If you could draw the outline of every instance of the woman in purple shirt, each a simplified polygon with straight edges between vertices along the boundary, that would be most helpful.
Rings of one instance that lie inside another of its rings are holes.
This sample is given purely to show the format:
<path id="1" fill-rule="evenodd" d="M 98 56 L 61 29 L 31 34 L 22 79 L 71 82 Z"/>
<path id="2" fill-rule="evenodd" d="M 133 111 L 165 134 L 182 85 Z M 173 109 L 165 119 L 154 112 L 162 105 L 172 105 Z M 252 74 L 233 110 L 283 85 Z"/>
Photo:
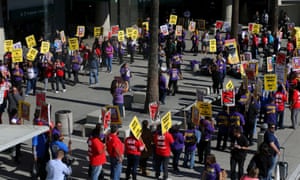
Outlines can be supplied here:
<path id="1" fill-rule="evenodd" d="M 110 90 L 113 97 L 113 105 L 115 105 L 119 107 L 119 111 L 121 116 L 123 117 L 123 112 L 124 100 L 123 93 L 124 93 L 128 91 L 128 82 L 126 81 L 122 82 L 124 83 L 120 83 L 116 80 L 113 80 L 111 84 L 111 90 Z"/>
<path id="2" fill-rule="evenodd" d="M 108 40 L 107 45 L 105 49 L 106 57 L 107 72 L 109 73 L 112 73 L 112 60 L 114 52 L 114 49 L 110 42 Z"/>
<path id="3" fill-rule="evenodd" d="M 210 154 L 206 157 L 205 168 L 203 173 L 202 173 L 203 175 L 202 179 L 205 180 L 219 180 L 222 171 L 220 166 L 216 161 L 216 157 L 214 156 L 216 155 Z"/>

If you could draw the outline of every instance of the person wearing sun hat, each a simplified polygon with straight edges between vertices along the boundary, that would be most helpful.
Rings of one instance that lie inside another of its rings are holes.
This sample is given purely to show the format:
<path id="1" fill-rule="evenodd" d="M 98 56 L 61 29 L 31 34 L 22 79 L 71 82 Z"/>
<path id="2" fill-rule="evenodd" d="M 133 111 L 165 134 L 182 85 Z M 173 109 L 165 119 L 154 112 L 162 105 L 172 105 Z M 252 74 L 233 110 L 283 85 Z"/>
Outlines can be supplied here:
<path id="1" fill-rule="evenodd" d="M 167 72 L 167 68 L 166 66 L 162 66 L 160 69 L 159 82 L 159 102 L 160 100 L 161 104 L 165 104 L 165 99 L 167 95 L 168 90 L 169 88 L 168 89 L 169 80 L 169 76 Z"/>

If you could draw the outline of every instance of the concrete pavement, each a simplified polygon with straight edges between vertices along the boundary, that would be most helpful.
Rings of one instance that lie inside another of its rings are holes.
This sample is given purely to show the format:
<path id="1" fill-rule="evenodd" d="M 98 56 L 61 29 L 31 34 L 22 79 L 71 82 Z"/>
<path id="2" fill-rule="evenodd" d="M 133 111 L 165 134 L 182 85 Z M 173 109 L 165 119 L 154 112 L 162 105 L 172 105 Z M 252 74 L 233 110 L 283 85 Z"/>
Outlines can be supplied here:
<path id="1" fill-rule="evenodd" d="M 106 73 L 106 68 L 100 69 L 99 82 L 95 87 L 88 87 L 88 76 L 82 75 L 78 78 L 82 83 L 75 86 L 67 85 L 67 92 L 56 94 L 52 92 L 47 92 L 46 102 L 52 104 L 52 118 L 54 121 L 54 115 L 57 110 L 71 110 L 74 123 L 74 131 L 71 137 L 73 142 L 73 155 L 76 159 L 73 169 L 72 179 L 87 179 L 87 172 L 88 166 L 86 137 L 81 137 L 81 123 L 84 122 L 86 115 L 91 112 L 97 110 L 106 105 L 111 104 L 112 98 L 109 91 L 111 82 L 115 76 L 119 76 L 119 69 L 120 67 L 116 61 L 113 62 L 113 74 Z M 182 67 L 184 80 L 181 80 L 179 89 L 184 93 L 179 93 L 174 96 L 168 96 L 166 100 L 166 104 L 161 106 L 162 115 L 171 109 L 175 121 L 183 121 L 182 116 L 178 115 L 181 110 L 195 101 L 196 97 L 192 92 L 196 85 L 208 85 L 212 84 L 210 76 L 195 75 L 190 68 L 190 61 L 194 59 L 199 61 L 204 55 L 193 56 L 189 53 L 185 53 L 183 57 L 184 63 Z M 16 166 L 12 160 L 8 152 L 0 153 L 0 179 L 30 179 L 31 155 L 31 141 L 25 141 L 22 146 L 22 151 L 21 164 Z M 280 140 L 280 144 L 286 148 L 285 160 L 289 162 L 289 176 L 291 180 L 298 179 L 292 176 L 297 167 L 300 162 L 300 147 L 297 140 L 300 134 L 300 129 L 294 130 L 286 127 L 284 130 L 278 130 L 276 134 Z M 137 55 L 136 60 L 130 67 L 133 72 L 133 77 L 131 83 L 132 89 L 142 89 L 146 87 L 147 69 L 147 61 L 142 59 L 140 55 Z M 179 163 L 181 172 L 180 174 L 173 172 L 170 164 L 170 170 L 169 174 L 171 179 L 200 179 L 203 166 L 197 163 L 195 169 L 187 169 L 182 167 L 182 158 Z M 229 161 L 230 155 L 228 149 L 224 151 L 217 151 L 214 149 L 215 145 L 215 140 L 212 141 L 212 153 L 216 155 L 218 161 L 223 169 L 230 170 Z M 123 122 L 123 127 L 128 127 L 132 117 L 136 115 L 141 120 L 150 118 L 147 114 L 140 113 L 143 105 L 137 107 L 134 111 L 130 110 L 126 110 L 126 117 Z M 35 107 L 35 97 L 30 96 L 25 99 L 31 103 L 31 120 Z M 286 109 L 284 124 L 288 127 L 291 125 L 290 116 L 290 111 Z M 247 160 L 245 164 L 245 168 L 256 149 L 256 145 L 250 147 L 250 152 L 247 156 Z M 226 76 L 225 83 L 231 78 L 236 86 L 237 86 L 241 80 Z M 151 170 L 151 177 L 143 177 L 138 174 L 138 179 L 154 179 L 154 172 Z M 104 167 L 107 180 L 109 176 L 109 162 Z M 218 105 L 214 104 L 213 109 L 215 114 L 220 109 Z M 4 122 L 8 124 L 7 115 L 8 114 L 4 113 Z M 128 92 L 127 95 L 132 95 L 134 92 Z M 152 161 L 149 161 L 149 167 L 151 167 Z M 124 170 L 121 178 L 125 177 Z M 42 82 L 37 85 L 43 87 Z M 67 141 L 69 137 L 66 137 L 66 143 Z M 25 122 L 29 124 L 33 122 Z"/>

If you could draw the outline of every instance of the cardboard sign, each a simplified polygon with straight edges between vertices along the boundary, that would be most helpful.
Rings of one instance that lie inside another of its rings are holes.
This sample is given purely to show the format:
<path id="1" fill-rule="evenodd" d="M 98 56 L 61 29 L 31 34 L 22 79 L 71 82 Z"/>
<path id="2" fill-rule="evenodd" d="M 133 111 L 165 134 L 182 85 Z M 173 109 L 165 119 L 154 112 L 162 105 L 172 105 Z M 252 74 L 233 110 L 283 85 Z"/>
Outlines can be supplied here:
<path id="1" fill-rule="evenodd" d="M 131 27 L 127 28 L 126 29 L 126 36 L 129 37 L 127 38 L 132 37 L 133 28 Z"/>
<path id="2" fill-rule="evenodd" d="M 169 24 L 174 25 L 178 24 L 177 23 L 177 15 L 172 15 L 171 13 L 169 20 Z"/>
<path id="3" fill-rule="evenodd" d="M 134 28 L 132 32 L 132 36 L 131 36 L 133 40 L 137 40 L 138 38 L 138 29 Z"/>
<path id="4" fill-rule="evenodd" d="M 237 50 L 236 40 L 234 39 L 228 39 L 230 40 L 225 40 L 225 47 L 227 47 L 229 51 L 228 58 L 228 63 L 231 64 L 237 64 L 241 61 L 239 61 L 239 56 Z"/>
<path id="5" fill-rule="evenodd" d="M 36 106 L 42 107 L 41 106 L 46 103 L 46 94 L 43 92 L 39 92 L 41 93 L 36 93 Z"/>
<path id="6" fill-rule="evenodd" d="M 75 51 L 73 50 L 78 50 L 79 48 L 79 43 L 77 38 L 69 38 L 68 43 L 69 41 L 69 46 L 70 50 Z"/>
<path id="7" fill-rule="evenodd" d="M 62 50 L 62 41 L 57 39 L 57 40 L 54 41 L 55 52 L 62 52 L 63 48 Z"/>
<path id="8" fill-rule="evenodd" d="M 252 32 L 255 34 L 259 34 L 260 30 L 260 24 L 258 24 L 254 23 L 253 25 Z"/>
<path id="9" fill-rule="evenodd" d="M 156 118 L 158 114 L 159 110 L 159 106 L 157 102 L 153 102 L 149 104 L 149 111 L 150 119 L 154 121 Z"/>
<path id="10" fill-rule="evenodd" d="M 300 57 L 293 57 L 292 61 L 292 65 L 293 71 L 296 71 L 300 70 Z"/>
<path id="11" fill-rule="evenodd" d="M 249 32 L 253 32 L 253 25 L 256 23 L 248 23 L 248 30 Z"/>
<path id="12" fill-rule="evenodd" d="M 19 62 L 23 62 L 23 50 L 20 48 L 16 49 L 13 49 L 12 52 L 12 62 L 15 63 Z"/>
<path id="13" fill-rule="evenodd" d="M 276 91 L 277 89 L 277 78 L 276 74 L 265 74 L 264 77 L 264 89 L 267 91 Z"/>
<path id="14" fill-rule="evenodd" d="M 117 35 L 119 30 L 119 25 L 115 25 L 111 27 L 111 29 L 112 35 Z"/>
<path id="15" fill-rule="evenodd" d="M 277 64 L 275 66 L 275 72 L 277 76 L 277 82 L 281 83 L 286 84 L 287 76 L 287 67 L 286 69 L 285 65 Z"/>
<path id="16" fill-rule="evenodd" d="M 142 131 L 142 127 L 137 117 L 135 115 L 129 125 L 129 127 L 131 131 L 135 137 L 136 139 L 140 139 Z"/>
<path id="17" fill-rule="evenodd" d="M 144 23 L 143 21 L 142 26 L 145 27 L 146 31 L 149 31 L 149 22 L 147 21 L 145 22 Z"/>
<path id="18" fill-rule="evenodd" d="M 27 120 L 29 121 L 30 119 L 30 103 L 23 101 L 19 101 L 18 108 L 18 117 L 22 119 Z"/>
<path id="19" fill-rule="evenodd" d="M 110 126 L 111 118 L 111 113 L 109 109 L 108 111 L 104 108 L 102 108 L 101 111 L 102 122 L 103 124 L 104 130 L 108 128 Z"/>
<path id="20" fill-rule="evenodd" d="M 30 61 L 34 61 L 38 53 L 38 50 L 34 49 L 35 48 L 30 48 L 27 53 L 26 55 L 26 59 Z"/>
<path id="21" fill-rule="evenodd" d="M 252 53 L 250 52 L 244 52 L 244 60 L 249 61 L 253 60 L 252 59 Z"/>
<path id="22" fill-rule="evenodd" d="M 49 52 L 50 48 L 50 42 L 44 41 L 42 41 L 40 51 L 40 53 L 45 54 Z"/>
<path id="23" fill-rule="evenodd" d="M 77 26 L 76 35 L 78 37 L 84 37 L 85 33 L 85 26 Z"/>
<path id="24" fill-rule="evenodd" d="M 234 89 L 229 89 L 231 90 L 222 90 L 221 101 L 222 107 L 223 105 L 228 106 L 235 106 L 235 94 Z"/>
<path id="25" fill-rule="evenodd" d="M 161 25 L 160 28 L 161 33 L 165 36 L 169 35 L 168 26 L 169 25 L 164 24 L 166 25 Z"/>
<path id="26" fill-rule="evenodd" d="M 64 30 L 60 31 L 60 38 L 63 43 L 67 42 L 66 41 L 66 39 L 64 31 L 62 31 Z"/>
<path id="27" fill-rule="evenodd" d="M 181 25 L 176 25 L 175 32 L 175 36 L 182 36 L 182 32 L 183 28 Z"/>
<path id="28" fill-rule="evenodd" d="M 212 117 L 212 107 L 210 103 L 201 101 L 197 101 L 196 105 L 200 110 L 200 114 L 201 116 L 205 116 Z"/>
<path id="29" fill-rule="evenodd" d="M 217 51 L 216 39 L 210 39 L 209 42 L 209 51 L 212 53 L 218 52 Z"/>
<path id="30" fill-rule="evenodd" d="M 13 48 L 13 40 L 4 40 L 4 52 L 12 52 Z"/>
<path id="31" fill-rule="evenodd" d="M 98 37 L 102 35 L 103 35 L 103 27 L 99 27 L 101 26 L 98 27 L 94 27 L 94 37 Z"/>
<path id="32" fill-rule="evenodd" d="M 215 24 L 216 28 L 217 29 L 222 29 L 223 25 L 223 21 L 218 20 L 217 22 L 216 20 L 216 26 Z"/>
<path id="33" fill-rule="evenodd" d="M 120 114 L 119 107 L 117 106 L 107 105 L 106 108 L 107 111 L 110 110 L 111 116 L 111 124 L 114 125 L 121 125 L 122 123 L 122 122 Z"/>
<path id="34" fill-rule="evenodd" d="M 229 80 L 225 87 L 227 91 L 228 90 L 234 89 L 234 85 L 232 81 L 230 80 Z"/>
<path id="35" fill-rule="evenodd" d="M 35 36 L 33 35 L 29 35 L 31 36 L 28 36 L 25 38 L 28 49 L 29 48 L 35 47 L 37 44 L 35 38 Z"/>
<path id="36" fill-rule="evenodd" d="M 125 34 L 124 30 L 120 30 L 119 32 L 118 30 L 118 40 L 119 42 L 123 42 L 125 39 Z"/>
<path id="37" fill-rule="evenodd" d="M 273 72 L 274 71 L 273 64 L 273 58 L 271 57 L 267 57 L 267 72 Z"/>
<path id="38" fill-rule="evenodd" d="M 200 111 L 199 106 L 198 108 L 195 104 L 193 107 L 192 105 L 192 123 L 197 126 L 199 125 L 200 119 Z"/>
<path id="39" fill-rule="evenodd" d="M 205 26 L 206 22 L 204 19 L 199 19 L 201 20 L 197 20 L 198 28 L 201 30 L 205 30 Z"/>
<path id="40" fill-rule="evenodd" d="M 196 22 L 194 21 L 190 21 L 188 28 L 188 29 L 190 32 L 194 32 L 196 29 Z"/>
<path id="41" fill-rule="evenodd" d="M 161 119 L 161 126 L 162 134 L 166 133 L 172 126 L 172 122 L 171 113 L 170 111 L 166 113 Z"/>
<path id="42" fill-rule="evenodd" d="M 13 49 L 17 49 L 22 48 L 22 43 L 20 41 L 13 44 Z"/>

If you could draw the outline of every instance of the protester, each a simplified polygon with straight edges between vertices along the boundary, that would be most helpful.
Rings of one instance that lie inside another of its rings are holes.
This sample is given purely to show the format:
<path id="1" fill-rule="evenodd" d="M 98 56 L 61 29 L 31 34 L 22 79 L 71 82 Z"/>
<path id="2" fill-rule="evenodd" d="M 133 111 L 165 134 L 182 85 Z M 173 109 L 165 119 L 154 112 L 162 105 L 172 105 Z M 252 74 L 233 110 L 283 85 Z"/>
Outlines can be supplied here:
<path id="1" fill-rule="evenodd" d="M 52 141 L 50 146 L 52 154 L 52 157 L 55 158 L 57 153 L 59 150 L 63 150 L 65 153 L 66 154 L 71 154 L 71 144 L 72 144 L 71 140 L 68 141 L 68 145 L 67 145 L 63 142 L 63 138 L 61 136 L 63 135 L 54 134 L 53 137 Z"/>
<path id="2" fill-rule="evenodd" d="M 142 140 L 141 139 L 137 139 L 133 134 L 131 130 L 130 135 L 130 136 L 126 138 L 124 143 L 125 145 L 125 153 L 127 157 L 127 161 L 126 176 L 126 180 L 129 180 L 130 175 L 132 175 L 132 179 L 135 180 L 137 180 L 137 169 L 139 162 L 141 154 L 141 153 L 145 148 L 145 146 Z"/>
<path id="3" fill-rule="evenodd" d="M 0 89 L 5 92 L 3 92 L 3 97 L 0 103 L 0 124 L 2 124 L 2 117 L 3 111 L 4 113 L 7 105 L 7 98 L 9 90 L 11 85 L 5 78 L 2 74 L 1 72 L 0 74 Z"/>
<path id="4" fill-rule="evenodd" d="M 171 129 L 173 131 L 170 131 L 173 137 L 174 141 L 174 142 L 171 147 L 171 150 L 173 155 L 172 166 L 174 171 L 176 172 L 180 172 L 179 168 L 178 168 L 180 156 L 183 150 L 184 146 L 184 138 L 183 134 L 179 131 L 179 127 L 178 125 L 174 125 Z"/>
<path id="5" fill-rule="evenodd" d="M 217 127 L 218 128 L 217 141 L 216 149 L 221 149 L 221 142 L 222 144 L 222 150 L 225 150 L 227 146 L 228 135 L 229 131 L 228 132 L 229 124 L 229 116 L 228 111 L 226 106 L 223 106 L 223 107 L 222 111 L 219 112 L 216 117 Z"/>
<path id="6" fill-rule="evenodd" d="M 257 168 L 251 168 L 247 174 L 243 176 L 242 176 L 240 180 L 259 180 L 258 176 L 259 174 L 259 169 Z"/>
<path id="7" fill-rule="evenodd" d="M 33 96 L 35 96 L 36 90 L 36 85 L 39 72 L 37 67 L 32 63 L 34 62 L 28 61 L 27 70 L 26 69 L 27 77 L 26 75 L 27 79 L 27 85 L 26 89 L 25 96 L 28 96 L 30 91 L 33 90 Z"/>
<path id="8" fill-rule="evenodd" d="M 24 72 L 22 68 L 21 69 L 19 63 L 15 63 L 14 65 L 14 69 L 12 71 L 12 85 L 13 85 L 18 88 L 19 91 L 22 92 L 22 83 L 24 75 Z"/>
<path id="9" fill-rule="evenodd" d="M 220 72 L 217 65 L 215 64 L 214 64 L 210 66 L 210 71 L 213 83 L 212 86 L 214 95 L 215 94 L 219 94 L 220 77 Z"/>
<path id="10" fill-rule="evenodd" d="M 135 51 L 136 45 L 134 41 L 133 41 L 131 37 L 129 37 L 127 43 L 127 51 L 130 56 L 130 63 L 132 64 L 134 61 L 134 57 L 135 53 L 136 49 Z"/>
<path id="11" fill-rule="evenodd" d="M 257 100 L 258 98 L 253 95 L 251 98 L 250 103 L 249 103 L 247 112 L 245 114 L 247 115 L 245 119 L 245 129 L 244 133 L 248 140 L 250 146 L 253 145 L 253 138 L 255 131 L 256 126 L 257 124 L 257 120 L 259 113 L 260 106 Z"/>
<path id="12" fill-rule="evenodd" d="M 219 164 L 217 163 L 216 158 L 214 154 L 208 154 L 205 161 L 205 168 L 202 174 L 202 180 L 220 180 L 222 175 L 222 173 L 221 175 L 222 170 Z"/>
<path id="13" fill-rule="evenodd" d="M 66 164 L 62 162 L 63 157 L 64 159 L 65 153 L 63 150 L 58 150 L 56 156 L 56 158 L 49 161 L 46 166 L 47 175 L 46 180 L 64 180 L 66 177 L 67 176 L 72 174 L 72 171 L 71 166 Z"/>
<path id="14" fill-rule="evenodd" d="M 128 63 L 124 63 L 121 67 L 120 70 L 120 74 L 123 81 L 127 81 L 128 85 L 128 90 L 131 91 L 130 85 L 130 81 L 132 77 L 132 73 L 129 67 L 129 64 Z"/>
<path id="15" fill-rule="evenodd" d="M 194 167 L 195 161 L 195 157 L 197 146 L 197 145 L 200 141 L 201 137 L 200 138 L 199 133 L 197 136 L 197 131 L 195 128 L 194 124 L 190 122 L 189 124 L 188 122 L 188 127 L 184 134 L 184 148 L 185 146 L 184 154 L 184 158 L 183 167 L 193 169 Z M 199 130 L 198 132 L 200 132 Z"/>
<path id="16" fill-rule="evenodd" d="M 299 124 L 298 123 L 298 116 L 300 112 L 300 84 L 298 81 L 297 88 L 294 89 L 292 95 L 291 93 L 292 98 L 292 102 L 290 107 L 291 111 L 291 117 L 292 125 L 293 129 L 296 129 L 297 128 Z"/>
<path id="17" fill-rule="evenodd" d="M 89 161 L 91 168 L 91 179 L 94 180 L 98 180 L 98 178 L 101 172 L 103 166 L 106 162 L 105 146 L 101 140 L 100 137 L 100 129 L 95 129 L 97 128 L 93 129 L 92 135 L 88 140 L 88 149 Z"/>
<path id="18" fill-rule="evenodd" d="M 176 65 L 174 64 L 172 64 L 172 68 L 169 71 L 169 83 L 168 87 L 169 89 L 168 96 L 171 92 L 172 96 L 176 96 L 175 95 L 178 91 L 178 80 L 181 79 L 181 74 Z"/>
<path id="19" fill-rule="evenodd" d="M 119 109 L 120 115 L 123 116 L 124 114 L 123 110 L 124 106 L 124 99 L 123 94 L 127 92 L 129 87 L 128 86 L 128 82 L 119 83 L 117 80 L 113 80 L 111 84 L 111 86 L 110 91 L 113 97 L 113 99 L 112 101 L 113 105 L 117 105 Z"/>
<path id="20" fill-rule="evenodd" d="M 11 119 L 13 115 L 13 111 L 16 110 L 18 110 L 19 106 L 19 101 L 25 100 L 24 99 L 24 98 L 20 93 L 17 87 L 15 86 L 14 86 L 10 89 L 12 90 L 8 93 L 7 100 L 8 104 L 7 109 L 9 119 Z"/>
<path id="21" fill-rule="evenodd" d="M 98 83 L 99 79 L 98 76 L 99 72 L 98 67 L 98 57 L 95 49 L 92 50 L 88 48 L 87 50 L 88 50 L 90 55 L 89 56 L 88 62 L 89 70 L 89 85 L 90 87 Z"/>
<path id="22" fill-rule="evenodd" d="M 248 141 L 246 137 L 242 134 L 241 129 L 238 125 L 234 129 L 234 136 L 231 145 L 231 151 L 230 164 L 230 168 L 231 174 L 230 172 L 231 178 L 233 180 L 240 179 L 244 174 L 244 163 L 246 158 L 248 147 Z M 238 164 L 238 177 L 236 174 L 236 167 Z"/>
<path id="23" fill-rule="evenodd" d="M 274 95 L 276 107 L 277 112 L 276 110 L 277 124 L 279 129 L 283 129 L 284 127 L 284 119 L 285 103 L 288 99 L 287 100 L 287 95 L 288 95 L 284 85 L 280 83 L 277 89 L 277 90 Z"/>
<path id="24" fill-rule="evenodd" d="M 48 61 L 42 64 L 44 64 L 44 68 L 42 69 L 44 80 L 44 92 L 47 92 L 48 90 L 48 83 L 50 80 L 51 84 L 52 91 L 55 91 L 54 82 L 55 80 L 54 73 L 55 75 L 54 70 L 54 65 L 52 61 L 50 60 L 46 60 Z"/>
<path id="25" fill-rule="evenodd" d="M 63 89 L 62 92 L 66 92 L 66 89 L 65 84 L 63 79 L 64 73 L 64 68 L 65 64 L 59 59 L 56 59 L 55 64 L 54 62 L 54 66 L 55 76 L 54 74 L 56 81 L 56 89 L 55 93 L 59 93 L 59 83 L 61 83 Z"/>
<path id="26" fill-rule="evenodd" d="M 79 78 L 78 78 L 80 67 L 83 61 L 83 60 L 78 51 L 73 51 L 73 55 L 69 58 L 71 58 L 71 63 L 72 71 L 74 79 L 74 84 L 75 86 L 78 82 L 79 84 Z"/>
<path id="27" fill-rule="evenodd" d="M 212 121 L 210 117 L 205 117 L 204 119 L 200 119 L 200 124 L 199 128 L 201 132 L 202 136 L 199 144 L 198 145 L 198 153 L 199 163 L 204 163 L 202 164 L 206 163 L 204 162 L 207 156 L 207 155 L 211 153 L 211 144 L 212 136 L 214 132 L 215 129 Z"/>
<path id="28" fill-rule="evenodd" d="M 168 84 L 169 86 L 169 74 L 167 72 L 167 68 L 164 66 L 163 65 L 160 69 L 159 80 L 159 100 L 161 104 L 165 104 L 165 100 L 168 93 L 169 88 Z"/>
<path id="29" fill-rule="evenodd" d="M 149 172 L 147 170 L 147 162 L 150 156 L 152 155 L 153 151 L 153 135 L 149 127 L 148 128 L 149 123 L 148 120 L 143 120 L 142 123 L 142 132 L 141 137 L 145 145 L 145 147 L 143 151 L 141 152 L 140 163 L 140 168 L 142 172 L 142 175 L 147 176 L 149 175 Z"/>
<path id="30" fill-rule="evenodd" d="M 157 129 L 154 135 L 153 142 L 154 140 L 155 148 L 155 178 L 159 179 L 158 178 L 160 177 L 161 167 L 162 165 L 163 173 L 163 179 L 166 180 L 168 179 L 168 168 L 169 160 L 171 153 L 171 146 L 174 142 L 174 140 L 172 136 L 169 132 L 165 132 L 163 135 L 161 128 L 161 124 L 157 125 Z"/>

